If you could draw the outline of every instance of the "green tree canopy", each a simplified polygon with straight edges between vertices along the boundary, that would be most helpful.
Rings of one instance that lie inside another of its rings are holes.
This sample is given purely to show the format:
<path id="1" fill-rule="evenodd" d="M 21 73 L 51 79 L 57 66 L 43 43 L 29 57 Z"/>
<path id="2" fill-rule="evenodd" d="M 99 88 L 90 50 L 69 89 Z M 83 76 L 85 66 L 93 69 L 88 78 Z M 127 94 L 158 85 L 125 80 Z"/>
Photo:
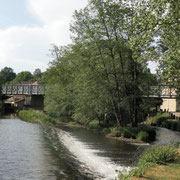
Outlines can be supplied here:
<path id="1" fill-rule="evenodd" d="M 8 67 L 3 68 L 0 72 L 0 84 L 4 84 L 11 81 L 16 77 L 16 73 L 14 72 L 12 68 Z"/>
<path id="2" fill-rule="evenodd" d="M 27 71 L 21 71 L 23 72 L 18 73 L 16 77 L 13 81 L 16 82 L 32 81 L 33 81 L 33 74 L 32 76 L 31 72 Z"/>
<path id="3" fill-rule="evenodd" d="M 137 126 L 138 121 L 144 112 L 143 108 L 145 101 L 142 99 L 140 86 L 151 84 L 152 77 L 146 66 L 146 63 L 138 61 L 133 55 L 134 52 L 130 49 L 129 41 L 132 36 L 133 25 L 131 25 L 133 16 L 132 10 L 130 6 L 120 1 L 112 0 L 107 1 L 99 0 L 91 0 L 86 8 L 75 12 L 74 17 L 74 21 L 71 25 L 71 29 L 73 36 L 73 44 L 66 47 L 61 47 L 53 46 L 52 50 L 52 54 L 55 59 L 50 65 L 49 69 L 45 73 L 44 78 L 51 88 L 48 89 L 45 98 L 45 109 L 47 112 L 56 116 L 68 117 L 79 122 L 88 123 L 96 118 L 101 122 L 109 122 L 123 126 L 130 122 L 133 126 Z"/>
<path id="4" fill-rule="evenodd" d="M 164 81 L 176 86 L 180 85 L 180 44 L 179 40 L 180 32 L 179 34 L 180 24 L 180 13 L 179 9 L 180 5 L 179 1 L 175 0 L 160 0 L 156 1 L 152 0 L 146 1 L 140 1 L 136 4 L 134 14 L 133 22 L 134 30 L 133 35 L 130 40 L 131 48 L 134 52 L 134 56 L 138 56 L 139 60 L 143 61 L 148 59 L 157 61 L 159 65 L 159 71 L 162 75 L 161 77 Z M 143 49 L 144 49 L 143 55 L 138 53 Z M 144 57 L 144 59 L 141 58 Z"/>
<path id="5" fill-rule="evenodd" d="M 42 73 L 40 69 L 38 68 L 34 70 L 36 71 L 33 72 L 33 77 L 35 81 L 40 81 L 42 77 Z"/>

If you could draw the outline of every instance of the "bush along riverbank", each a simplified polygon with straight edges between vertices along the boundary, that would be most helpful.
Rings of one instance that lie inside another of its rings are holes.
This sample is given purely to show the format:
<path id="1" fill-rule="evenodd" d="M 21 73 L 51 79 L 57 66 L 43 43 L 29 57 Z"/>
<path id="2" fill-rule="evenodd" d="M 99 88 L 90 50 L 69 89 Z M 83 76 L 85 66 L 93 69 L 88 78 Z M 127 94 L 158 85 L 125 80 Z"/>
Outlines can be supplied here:
<path id="1" fill-rule="evenodd" d="M 173 130 L 174 131 L 179 131 L 180 133 L 180 121 L 175 119 L 174 118 L 174 117 L 169 115 L 169 113 L 165 113 L 159 112 L 153 116 L 151 116 L 147 119 L 147 123 L 151 125 L 151 126 L 155 126 L 162 127 Z"/>
<path id="2" fill-rule="evenodd" d="M 130 143 L 137 143 L 150 142 L 154 141 L 156 136 L 156 132 L 154 128 L 146 126 L 147 125 L 141 125 L 138 127 L 132 127 L 128 126 L 124 127 L 108 127 L 104 128 L 100 126 L 99 121 L 95 120 L 90 122 L 91 123 L 84 124 L 80 124 L 76 122 L 70 121 L 72 122 L 64 122 L 57 119 L 51 117 L 45 113 L 41 111 L 31 110 L 23 110 L 18 113 L 20 119 L 30 122 L 34 122 L 39 123 L 41 122 L 50 125 L 55 125 L 61 123 L 62 123 L 68 126 L 79 126 L 84 127 L 88 129 L 96 130 L 100 131 L 108 137 L 111 138 L 123 141 Z"/>
<path id="3" fill-rule="evenodd" d="M 123 140 L 128 142 L 127 138 L 128 139 L 130 139 L 130 141 L 137 143 L 147 142 L 151 142 L 155 140 L 156 136 L 156 132 L 154 128 L 142 125 L 138 127 L 128 127 L 130 126 L 122 127 L 113 127 L 108 129 L 108 128 L 103 129 L 103 132 L 109 137 L 115 138 L 116 139 Z"/>
<path id="4" fill-rule="evenodd" d="M 25 121 L 33 123 L 44 123 L 48 125 L 55 125 L 56 123 L 56 121 L 52 118 L 46 114 L 41 111 L 33 110 L 20 110 L 18 114 L 19 118 Z"/>
<path id="5" fill-rule="evenodd" d="M 134 169 L 127 175 L 120 174 L 119 176 L 119 180 L 138 180 L 153 179 L 172 180 L 176 180 L 180 179 L 180 144 L 178 148 L 171 144 L 172 145 L 162 146 L 156 146 L 149 149 L 142 154 L 139 159 L 136 170 Z"/>

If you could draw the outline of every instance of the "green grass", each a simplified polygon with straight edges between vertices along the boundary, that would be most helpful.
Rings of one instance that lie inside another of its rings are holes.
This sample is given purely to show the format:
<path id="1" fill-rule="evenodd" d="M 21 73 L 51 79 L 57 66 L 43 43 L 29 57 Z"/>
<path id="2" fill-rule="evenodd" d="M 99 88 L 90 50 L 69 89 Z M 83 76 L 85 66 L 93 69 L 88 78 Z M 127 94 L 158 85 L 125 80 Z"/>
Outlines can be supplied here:
<path id="1" fill-rule="evenodd" d="M 164 121 L 168 119 L 170 119 L 170 117 L 168 113 L 163 113 L 159 112 L 155 115 L 150 117 L 148 117 L 147 121 L 152 125 L 156 126 L 160 126 L 162 123 Z"/>
<path id="2" fill-rule="evenodd" d="M 168 113 L 160 113 L 160 112 L 155 115 L 156 116 L 150 117 L 148 118 L 147 122 L 153 126 L 157 126 L 162 127 L 173 130 L 174 131 L 180 131 L 180 121 L 176 120 L 171 118 Z"/>
<path id="3" fill-rule="evenodd" d="M 98 120 L 94 120 L 90 122 L 87 126 L 88 128 L 93 129 L 100 129 L 99 121 Z"/>
<path id="4" fill-rule="evenodd" d="M 56 123 L 54 119 L 53 119 L 49 116 L 43 112 L 42 111 L 32 110 L 21 110 L 18 114 L 19 118 L 25 121 L 32 122 L 32 123 L 36 123 L 43 122 L 49 125 L 55 124 Z"/>
<path id="5" fill-rule="evenodd" d="M 127 175 L 120 174 L 119 177 L 119 179 L 123 180 L 134 179 L 131 177 L 143 177 L 144 173 L 149 169 L 157 166 L 157 164 L 160 168 L 158 169 L 161 169 L 167 166 L 169 168 L 174 170 L 179 169 L 180 165 L 180 163 L 179 162 L 175 162 L 177 161 L 179 157 L 179 153 L 177 147 L 176 149 L 174 145 L 169 145 L 165 146 L 159 146 L 151 147 L 153 148 L 146 150 L 140 157 L 137 166 L 137 168 L 133 170 Z M 150 179 L 152 179 L 154 175 L 150 170 Z M 155 169 L 157 169 L 156 167 Z M 179 171 L 178 172 L 179 174 Z"/>

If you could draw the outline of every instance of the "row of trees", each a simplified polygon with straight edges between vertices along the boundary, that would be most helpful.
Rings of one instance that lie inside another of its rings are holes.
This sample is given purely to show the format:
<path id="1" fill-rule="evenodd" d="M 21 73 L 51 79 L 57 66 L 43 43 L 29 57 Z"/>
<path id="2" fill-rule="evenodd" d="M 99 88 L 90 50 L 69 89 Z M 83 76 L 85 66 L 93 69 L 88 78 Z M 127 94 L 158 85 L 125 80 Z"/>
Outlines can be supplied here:
<path id="1" fill-rule="evenodd" d="M 0 85 L 12 82 L 19 82 L 30 81 L 28 82 L 33 81 L 40 81 L 42 77 L 42 73 L 40 69 L 39 68 L 34 71 L 32 75 L 31 72 L 27 71 L 23 71 L 19 73 L 18 72 L 17 76 L 13 69 L 9 67 L 4 67 L 6 68 L 1 69 L 0 74 Z"/>
<path id="2" fill-rule="evenodd" d="M 52 49 L 52 54 L 55 59 L 51 63 L 50 67 L 45 73 L 45 81 L 51 88 L 48 89 L 45 99 L 45 110 L 52 116 L 59 117 L 63 119 L 70 119 L 86 124 L 96 119 L 103 124 L 114 124 L 123 126 L 129 123 L 133 126 L 138 126 L 138 120 L 143 120 L 148 112 L 150 107 L 157 102 L 153 101 L 149 102 L 146 98 L 142 98 L 142 87 L 145 86 L 155 85 L 156 81 L 155 76 L 151 74 L 147 66 L 148 61 L 154 59 L 158 60 L 159 53 L 164 55 L 160 47 L 164 46 L 168 49 L 168 45 L 164 39 L 164 29 L 158 25 L 160 18 L 155 17 L 164 12 L 165 18 L 171 11 L 171 1 L 158 1 L 154 5 L 154 1 L 148 1 L 134 4 L 130 1 L 127 2 L 114 0 L 90 0 L 88 6 L 81 10 L 74 13 L 74 20 L 71 26 L 73 44 L 65 47 L 58 47 L 54 45 Z M 168 59 L 158 63 L 164 67 Z M 163 11 L 160 7 L 163 2 L 165 3 Z M 159 39 L 162 44 L 153 43 Z M 166 52 L 170 58 L 171 51 Z M 165 58 L 161 55 L 160 59 Z M 156 23 L 154 18 L 157 18 Z M 162 17 L 162 22 L 165 23 Z"/>

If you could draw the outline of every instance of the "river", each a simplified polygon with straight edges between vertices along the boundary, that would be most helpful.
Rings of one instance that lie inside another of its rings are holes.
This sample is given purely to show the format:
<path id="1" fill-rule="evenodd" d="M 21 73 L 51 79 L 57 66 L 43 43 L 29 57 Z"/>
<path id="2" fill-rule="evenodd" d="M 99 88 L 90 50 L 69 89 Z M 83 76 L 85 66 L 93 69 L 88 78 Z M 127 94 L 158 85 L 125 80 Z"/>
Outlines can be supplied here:
<path id="1" fill-rule="evenodd" d="M 89 180 L 106 180 L 115 179 L 119 171 L 128 171 L 133 164 L 137 150 L 137 146 L 128 144 L 103 137 L 102 135 L 95 131 L 90 131 L 80 128 L 75 128 L 63 127 L 54 128 L 26 122 L 22 121 L 16 117 L 0 118 L 0 179 L 3 180 Z"/>

